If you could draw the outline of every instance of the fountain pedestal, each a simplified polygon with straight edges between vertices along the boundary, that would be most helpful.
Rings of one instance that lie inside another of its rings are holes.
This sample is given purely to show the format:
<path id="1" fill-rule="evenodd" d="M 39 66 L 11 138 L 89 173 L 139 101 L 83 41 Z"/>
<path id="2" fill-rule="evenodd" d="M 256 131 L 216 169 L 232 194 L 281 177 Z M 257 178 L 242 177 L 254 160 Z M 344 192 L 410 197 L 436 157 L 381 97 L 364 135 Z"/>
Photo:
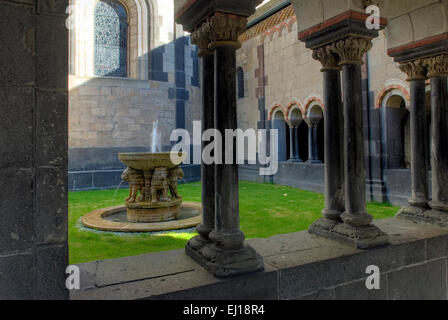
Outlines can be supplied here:
<path id="1" fill-rule="evenodd" d="M 126 200 L 127 212 L 127 219 L 131 222 L 155 222 L 176 220 L 182 203 L 182 199 L 177 191 L 178 180 L 183 177 L 183 172 L 179 165 L 186 159 L 186 153 L 122 153 L 117 156 L 128 167 L 123 173 L 121 178 L 129 183 L 129 196 Z"/>

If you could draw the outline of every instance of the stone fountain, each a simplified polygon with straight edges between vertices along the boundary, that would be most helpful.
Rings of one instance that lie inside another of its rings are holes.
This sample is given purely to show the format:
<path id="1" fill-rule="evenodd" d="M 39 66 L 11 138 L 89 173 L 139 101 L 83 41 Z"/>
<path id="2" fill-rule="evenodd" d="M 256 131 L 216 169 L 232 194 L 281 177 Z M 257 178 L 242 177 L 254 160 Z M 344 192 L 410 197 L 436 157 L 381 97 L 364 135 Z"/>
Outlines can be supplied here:
<path id="1" fill-rule="evenodd" d="M 148 232 L 187 229 L 198 225 L 202 220 L 201 216 L 202 210 L 201 205 L 197 203 L 183 202 L 177 188 L 179 179 L 183 179 L 183 172 L 179 165 L 186 159 L 187 153 L 119 153 L 118 158 L 127 166 L 120 179 L 129 183 L 129 195 L 125 200 L 125 205 L 118 206 L 96 210 L 83 216 L 81 220 L 85 227 L 106 231 L 131 232 Z"/>
<path id="2" fill-rule="evenodd" d="M 182 199 L 177 190 L 178 180 L 183 178 L 183 172 L 179 165 L 186 158 L 186 154 L 182 153 L 175 155 L 179 160 L 178 164 L 173 163 L 171 159 L 171 153 L 120 153 L 117 158 L 127 166 L 120 179 L 129 183 L 129 196 L 126 200 L 127 212 L 127 219 L 131 222 L 155 222 L 175 220 L 177 216 L 182 203 Z"/>

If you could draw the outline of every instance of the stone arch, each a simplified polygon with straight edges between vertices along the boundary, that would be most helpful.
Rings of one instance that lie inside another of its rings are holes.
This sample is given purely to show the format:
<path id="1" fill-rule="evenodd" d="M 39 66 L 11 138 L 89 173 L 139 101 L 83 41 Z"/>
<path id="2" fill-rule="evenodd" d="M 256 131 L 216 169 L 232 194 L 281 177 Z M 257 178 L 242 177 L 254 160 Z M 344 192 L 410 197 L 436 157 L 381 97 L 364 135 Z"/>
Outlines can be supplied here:
<path id="1" fill-rule="evenodd" d="M 392 96 L 400 96 L 405 102 L 406 108 L 409 109 L 410 105 L 410 97 L 409 90 L 405 87 L 403 85 L 397 84 L 392 84 L 384 87 L 380 92 L 377 97 L 377 101 L 375 107 L 376 109 L 382 108 L 384 103 L 388 101 L 388 99 Z"/>
<path id="2" fill-rule="evenodd" d="M 318 97 L 312 97 L 307 100 L 305 118 L 306 123 L 308 124 L 309 128 L 308 138 L 310 139 L 309 143 L 309 147 L 312 152 L 310 152 L 308 162 L 312 158 L 311 163 L 315 163 L 324 162 L 324 112 L 324 106 L 322 100 Z"/>
<path id="3" fill-rule="evenodd" d="M 288 105 L 286 109 L 287 120 L 290 121 L 296 120 L 293 117 L 293 113 L 295 110 L 299 110 L 297 111 L 300 112 L 301 119 L 305 118 L 304 117 L 304 113 L 303 108 L 300 102 L 296 100 L 292 100 Z"/>
<path id="4" fill-rule="evenodd" d="M 381 105 L 383 141 L 384 162 L 387 168 L 396 169 L 409 168 L 410 164 L 410 121 L 409 104 L 406 103 L 406 94 L 401 90 L 397 88 L 389 88 L 382 96 L 380 101 Z"/>
<path id="5" fill-rule="evenodd" d="M 285 29 L 288 30 L 288 23 L 286 22 L 282 22 L 278 27 L 279 34 L 278 35 L 279 37 L 283 36 L 283 33 Z"/>
<path id="6" fill-rule="evenodd" d="M 292 32 L 294 24 L 298 25 L 297 24 L 297 19 L 295 16 L 291 18 L 288 22 L 288 32 Z"/>
<path id="7" fill-rule="evenodd" d="M 284 115 L 282 106 L 280 104 L 274 103 L 269 109 L 268 115 L 268 119 L 270 122 L 273 118 L 274 114 L 278 111 L 282 112 Z"/>
<path id="8" fill-rule="evenodd" d="M 318 105 L 322 110 L 323 113 L 324 105 L 322 99 L 318 96 L 317 95 L 313 95 L 306 99 L 304 104 L 304 108 L 303 112 L 306 118 L 308 118 L 308 116 L 310 108 L 314 106 L 314 105 Z"/>
<path id="9" fill-rule="evenodd" d="M 287 123 L 285 114 L 281 108 L 274 108 L 271 121 L 271 129 L 277 129 L 278 137 L 278 161 L 287 161 L 288 159 L 289 137 L 288 133 L 289 131 L 289 127 Z"/>

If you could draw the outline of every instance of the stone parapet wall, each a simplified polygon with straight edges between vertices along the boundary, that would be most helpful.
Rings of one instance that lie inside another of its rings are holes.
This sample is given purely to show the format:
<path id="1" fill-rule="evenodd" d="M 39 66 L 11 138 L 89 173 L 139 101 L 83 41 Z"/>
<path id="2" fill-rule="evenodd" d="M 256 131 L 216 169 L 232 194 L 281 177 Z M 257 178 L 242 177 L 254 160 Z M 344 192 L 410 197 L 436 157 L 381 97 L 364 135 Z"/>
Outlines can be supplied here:
<path id="1" fill-rule="evenodd" d="M 390 235 L 390 245 L 370 250 L 359 250 L 311 235 L 306 231 L 276 236 L 266 239 L 249 239 L 248 243 L 263 256 L 266 271 L 237 278 L 222 280 L 216 279 L 187 256 L 183 250 L 172 251 L 80 264 L 81 274 L 81 290 L 71 292 L 71 300 L 94 299 L 138 299 L 229 300 L 233 299 L 246 300 L 290 300 L 294 299 L 307 300 L 401 300 L 448 299 L 447 281 L 448 263 L 448 234 L 446 230 L 430 226 L 420 225 L 392 218 L 375 221 L 375 224 Z M 380 287 L 377 291 L 366 289 L 367 266 L 378 266 L 380 273 Z"/>

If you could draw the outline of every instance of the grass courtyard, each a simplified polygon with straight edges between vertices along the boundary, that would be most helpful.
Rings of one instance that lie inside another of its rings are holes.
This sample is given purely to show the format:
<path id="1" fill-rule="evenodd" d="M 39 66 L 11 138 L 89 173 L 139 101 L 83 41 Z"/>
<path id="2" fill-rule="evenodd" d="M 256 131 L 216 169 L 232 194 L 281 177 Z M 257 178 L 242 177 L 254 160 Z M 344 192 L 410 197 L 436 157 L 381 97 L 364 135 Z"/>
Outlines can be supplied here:
<path id="1" fill-rule="evenodd" d="M 187 240 L 196 235 L 193 231 L 188 233 L 182 232 L 173 232 L 150 234 L 125 234 L 109 232 L 91 231 L 81 226 L 80 218 L 85 214 L 97 209 L 123 204 L 128 192 L 126 189 L 113 190 L 76 192 L 69 192 L 69 251 L 71 264 L 136 255 L 153 252 L 170 250 L 183 248 Z M 277 185 L 240 182 L 240 219 L 241 227 L 247 238 L 266 238 L 278 234 L 282 234 L 300 231 L 308 229 L 309 225 L 319 218 L 324 205 L 324 197 L 320 194 Z M 392 217 L 400 208 L 386 204 L 368 203 L 368 212 L 377 219 Z M 191 183 L 178 186 L 184 201 L 201 202 L 201 183 Z"/>

